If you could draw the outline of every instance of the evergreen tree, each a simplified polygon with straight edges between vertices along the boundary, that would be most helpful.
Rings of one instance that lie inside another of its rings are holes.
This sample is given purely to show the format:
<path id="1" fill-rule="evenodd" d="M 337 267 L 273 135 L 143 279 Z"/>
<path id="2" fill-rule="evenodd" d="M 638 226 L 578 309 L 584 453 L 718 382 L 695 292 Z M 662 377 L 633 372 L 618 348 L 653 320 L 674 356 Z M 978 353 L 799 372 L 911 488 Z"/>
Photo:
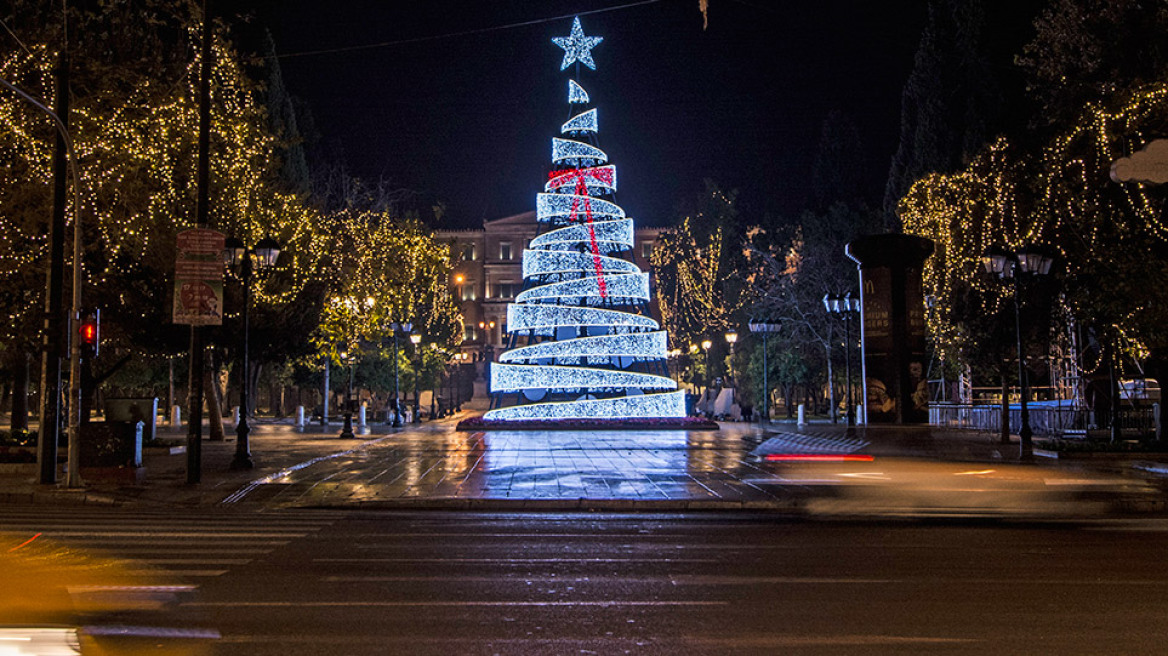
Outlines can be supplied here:
<path id="1" fill-rule="evenodd" d="M 1049 6 L 1034 23 L 1035 35 L 1017 60 L 1027 77 L 1025 87 L 1037 104 L 1032 124 L 1046 127 L 1067 126 L 1075 122 L 1087 103 L 1107 97 L 1117 91 L 1163 80 L 1168 73 L 1168 46 L 1163 37 L 1168 31 L 1168 5 L 1162 2 L 1148 2 L 1141 0 L 1052 0 Z"/>
<path id="2" fill-rule="evenodd" d="M 900 142 L 892 161 L 884 198 L 885 228 L 900 229 L 895 206 L 914 182 L 931 173 L 948 173 L 959 169 L 981 150 L 990 139 L 1001 108 L 1001 95 L 991 70 L 984 43 L 985 14 L 981 0 L 930 0 L 927 21 L 915 59 L 913 69 L 903 91 Z"/>
<path id="3" fill-rule="evenodd" d="M 810 202 L 809 209 L 815 213 L 822 213 L 836 203 L 843 203 L 857 208 L 865 203 L 862 179 L 866 165 L 863 146 L 858 128 L 849 114 L 833 109 L 823 121 L 820 140 L 812 169 L 809 187 Z"/>

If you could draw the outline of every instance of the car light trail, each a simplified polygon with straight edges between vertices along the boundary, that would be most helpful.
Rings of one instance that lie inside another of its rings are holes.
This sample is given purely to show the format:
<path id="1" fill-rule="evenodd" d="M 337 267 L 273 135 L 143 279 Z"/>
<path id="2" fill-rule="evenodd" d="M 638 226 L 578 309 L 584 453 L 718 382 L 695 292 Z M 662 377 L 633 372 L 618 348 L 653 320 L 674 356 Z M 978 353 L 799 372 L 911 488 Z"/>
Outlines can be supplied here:
<path id="1" fill-rule="evenodd" d="M 861 454 L 766 454 L 763 459 L 768 462 L 870 462 L 874 460 L 874 456 Z"/>

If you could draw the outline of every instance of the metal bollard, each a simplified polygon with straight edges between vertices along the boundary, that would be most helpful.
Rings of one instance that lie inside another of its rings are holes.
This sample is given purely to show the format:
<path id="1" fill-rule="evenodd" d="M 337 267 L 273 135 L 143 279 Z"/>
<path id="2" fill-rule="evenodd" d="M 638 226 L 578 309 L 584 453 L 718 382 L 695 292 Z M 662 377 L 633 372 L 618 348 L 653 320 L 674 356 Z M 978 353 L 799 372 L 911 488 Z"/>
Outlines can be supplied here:
<path id="1" fill-rule="evenodd" d="M 864 404 L 857 404 L 855 412 L 856 412 L 856 424 L 861 425 L 866 424 L 866 416 L 864 413 Z"/>
<path id="2" fill-rule="evenodd" d="M 238 426 L 240 421 L 240 406 L 234 406 L 232 410 L 233 422 L 233 426 Z"/>
<path id="3" fill-rule="evenodd" d="M 170 423 L 171 427 L 177 427 L 181 426 L 181 409 L 179 405 L 175 405 L 171 408 L 171 412 Z"/>
<path id="4" fill-rule="evenodd" d="M 797 406 L 797 423 L 800 427 L 806 425 L 805 412 L 805 407 L 802 403 Z"/>
<path id="5" fill-rule="evenodd" d="M 301 405 L 297 406 L 296 413 L 296 421 L 295 425 L 298 429 L 303 430 L 305 426 L 305 407 Z"/>
<path id="6" fill-rule="evenodd" d="M 364 429 L 367 427 L 366 422 L 366 404 L 362 403 L 358 410 L 358 425 L 360 429 Z"/>

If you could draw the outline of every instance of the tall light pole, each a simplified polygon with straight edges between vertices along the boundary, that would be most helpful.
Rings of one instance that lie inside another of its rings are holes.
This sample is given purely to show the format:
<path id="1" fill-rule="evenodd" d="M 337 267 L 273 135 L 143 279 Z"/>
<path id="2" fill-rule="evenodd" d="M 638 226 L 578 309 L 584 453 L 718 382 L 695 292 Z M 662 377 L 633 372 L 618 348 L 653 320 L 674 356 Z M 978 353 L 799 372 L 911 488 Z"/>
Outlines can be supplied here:
<path id="1" fill-rule="evenodd" d="M 847 421 L 848 426 L 854 426 L 856 420 L 853 399 L 852 377 L 850 367 L 852 344 L 850 334 L 850 321 L 853 312 L 858 312 L 860 308 L 860 299 L 849 292 L 843 295 L 833 294 L 826 294 L 823 300 L 825 308 L 831 315 L 842 316 L 845 324 L 845 374 L 846 384 L 845 388 L 846 400 L 845 404 Z M 834 422 L 835 414 L 834 407 L 832 413 Z"/>
<path id="2" fill-rule="evenodd" d="M 398 337 L 399 331 L 409 333 L 412 329 L 412 323 L 408 322 L 401 323 L 394 322 L 389 325 L 392 331 L 393 345 L 394 394 L 393 410 L 394 414 L 392 427 L 399 428 L 402 426 L 400 404 L 398 348 Z"/>
<path id="3" fill-rule="evenodd" d="M 356 436 L 352 427 L 352 405 L 353 367 L 355 360 L 355 354 L 344 352 L 339 354 L 343 363 L 347 365 L 349 370 L 349 376 L 347 381 L 345 397 L 345 407 L 343 428 L 338 437 L 344 439 L 354 439 Z"/>
<path id="4" fill-rule="evenodd" d="M 671 374 L 680 385 L 681 379 L 679 368 L 679 359 L 681 354 L 681 350 L 675 348 L 667 352 L 669 359 L 672 363 Z"/>
<path id="5" fill-rule="evenodd" d="M 61 53 L 62 73 L 58 80 L 57 112 L 52 110 L 1 77 L 0 84 L 51 118 L 57 131 L 57 140 L 54 155 L 54 196 L 50 234 L 50 272 L 46 282 L 46 313 L 44 327 L 40 413 L 40 426 L 38 442 L 39 482 L 43 484 L 56 483 L 58 433 L 61 423 L 61 360 L 67 342 L 73 345 L 69 350 L 70 374 L 69 388 L 68 449 L 67 486 L 81 487 L 79 463 L 81 390 L 80 344 L 76 334 L 81 311 L 81 259 L 82 241 L 80 184 L 76 156 L 68 126 L 67 59 L 68 43 Z M 64 273 L 65 191 L 62 157 L 68 162 L 73 196 L 73 230 L 72 309 L 62 323 Z M 66 333 L 73 337 L 66 342 Z"/>
<path id="6" fill-rule="evenodd" d="M 703 394 L 703 398 L 708 395 L 709 388 L 711 380 L 709 366 L 708 356 L 709 350 L 712 346 L 711 340 L 707 339 L 701 342 L 701 347 L 703 351 L 703 364 L 705 369 L 704 376 L 705 390 Z M 707 399 L 707 414 L 712 415 L 712 408 L 710 408 Z"/>
<path id="7" fill-rule="evenodd" d="M 413 344 L 415 353 L 414 390 L 413 418 L 412 423 L 420 423 L 420 385 L 422 354 L 419 347 L 422 339 L 421 335 L 415 332 L 409 334 L 409 340 Z"/>
<path id="8" fill-rule="evenodd" d="M 737 386 L 734 374 L 734 368 L 733 363 L 735 352 L 735 347 L 738 337 L 737 332 L 731 331 L 725 333 L 724 338 L 729 346 L 729 360 L 727 382 L 731 388 L 733 393 L 732 402 L 738 402 L 737 395 Z"/>
<path id="9" fill-rule="evenodd" d="M 774 323 L 752 322 L 749 323 L 749 328 L 752 333 L 761 333 L 763 341 L 763 408 L 762 417 L 764 421 L 769 421 L 769 405 L 770 401 L 768 376 L 769 372 L 768 359 L 768 350 L 767 339 L 769 333 L 780 331 L 780 324 Z"/>
<path id="10" fill-rule="evenodd" d="M 236 426 L 236 448 L 230 469 L 253 469 L 254 464 L 251 458 L 249 441 L 250 427 L 248 420 L 250 408 L 249 325 L 249 313 L 253 268 L 264 270 L 274 265 L 280 252 L 280 245 L 274 239 L 268 238 L 261 239 L 253 249 L 248 249 L 240 239 L 232 237 L 224 242 L 224 258 L 226 265 L 234 271 L 238 271 L 241 278 L 244 294 L 241 316 L 243 326 L 240 349 L 240 401 L 239 420 Z"/>
<path id="11" fill-rule="evenodd" d="M 999 279 L 1010 283 L 1012 288 L 1015 312 L 1016 342 L 1018 362 L 1020 393 L 1020 460 L 1030 461 L 1034 459 L 1031 429 L 1028 410 L 1029 390 L 1026 361 L 1020 317 L 1020 305 L 1019 290 L 1024 275 L 1031 278 L 1048 275 L 1054 258 L 1041 249 L 1033 247 L 1024 247 L 1015 252 L 1010 252 L 997 247 L 991 247 L 983 256 L 983 265 L 988 273 L 997 275 Z"/>
<path id="12" fill-rule="evenodd" d="M 438 391 L 432 387 L 431 401 L 430 408 L 430 418 L 432 422 L 436 417 L 435 397 L 438 396 L 433 392 Z M 439 347 L 437 343 L 431 343 L 430 345 L 432 350 L 436 353 Z"/>
<path id="13" fill-rule="evenodd" d="M 850 322 L 852 314 L 860 311 L 860 299 L 847 292 L 842 299 L 841 306 L 843 311 L 845 326 L 845 369 L 847 401 L 846 402 L 847 423 L 849 427 L 856 425 L 856 421 L 851 371 L 850 367 L 852 346 L 850 334 Z"/>
<path id="14" fill-rule="evenodd" d="M 729 353 L 730 357 L 729 364 L 729 377 L 733 384 L 734 378 L 733 360 L 735 353 L 735 346 L 738 339 L 738 333 L 731 331 L 724 334 L 725 341 L 729 344 Z"/>

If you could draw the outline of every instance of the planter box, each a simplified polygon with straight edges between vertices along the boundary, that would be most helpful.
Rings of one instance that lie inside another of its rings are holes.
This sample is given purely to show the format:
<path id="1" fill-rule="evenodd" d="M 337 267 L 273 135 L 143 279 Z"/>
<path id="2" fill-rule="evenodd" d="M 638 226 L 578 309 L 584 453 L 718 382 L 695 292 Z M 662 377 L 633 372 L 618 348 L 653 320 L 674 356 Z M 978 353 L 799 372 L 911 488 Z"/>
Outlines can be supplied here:
<path id="1" fill-rule="evenodd" d="M 83 423 L 80 439 L 80 463 L 82 467 L 140 467 L 142 462 L 143 423 L 139 421 L 134 423 L 113 421 Z"/>
<path id="2" fill-rule="evenodd" d="M 104 404 L 105 418 L 106 422 L 125 422 L 132 423 L 140 421 L 144 423 L 143 432 L 143 440 L 149 442 L 155 439 L 156 434 L 158 398 L 149 397 L 126 397 L 122 398 L 107 398 Z"/>
<path id="3" fill-rule="evenodd" d="M 37 459 L 37 448 L 34 446 L 0 446 L 0 463 L 35 463 Z"/>
<path id="4" fill-rule="evenodd" d="M 718 430 L 719 426 L 716 422 L 697 417 L 638 419 L 572 419 L 508 421 L 486 420 L 479 416 L 460 421 L 456 429 L 460 431 L 502 430 Z"/>

